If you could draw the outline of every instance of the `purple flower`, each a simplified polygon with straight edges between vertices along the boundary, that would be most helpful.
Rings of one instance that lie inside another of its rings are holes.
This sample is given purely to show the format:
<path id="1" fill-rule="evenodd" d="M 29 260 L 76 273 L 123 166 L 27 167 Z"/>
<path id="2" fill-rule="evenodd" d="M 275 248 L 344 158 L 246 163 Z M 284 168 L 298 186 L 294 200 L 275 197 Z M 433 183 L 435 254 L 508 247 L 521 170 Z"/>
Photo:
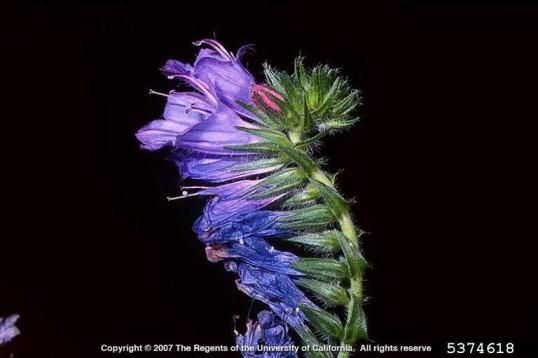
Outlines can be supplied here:
<path id="1" fill-rule="evenodd" d="M 0 317 L 0 345 L 6 344 L 10 342 L 13 338 L 20 334 L 19 329 L 15 325 L 16 321 L 19 319 L 19 315 L 15 314 L 9 316 L 5 319 Z"/>
<path id="2" fill-rule="evenodd" d="M 226 270 L 237 273 L 241 278 L 235 282 L 239 290 L 251 297 L 259 300 L 267 304 L 279 317 L 292 326 L 303 326 L 305 318 L 303 313 L 299 309 L 299 305 L 304 304 L 312 307 L 316 307 L 296 286 L 289 276 L 285 274 L 276 272 L 271 272 L 264 269 L 253 266 L 247 263 L 231 261 L 226 261 L 225 266 Z"/>
<path id="3" fill-rule="evenodd" d="M 189 130 L 183 134 L 178 134 L 174 147 L 191 150 L 201 153 L 227 155 L 245 155 L 243 153 L 225 148 L 230 146 L 250 144 L 261 142 L 263 139 L 236 128 L 239 127 L 254 128 L 251 124 L 240 118 L 238 114 L 229 107 L 220 101 L 217 106 L 211 114 L 204 120 L 196 124 Z"/>
<path id="4" fill-rule="evenodd" d="M 267 173 L 277 169 L 281 166 L 277 165 L 258 169 L 240 170 L 239 165 L 251 162 L 261 157 L 251 155 L 237 156 L 229 156 L 201 154 L 194 152 L 181 151 L 181 152 L 172 153 L 173 158 L 177 165 L 181 176 L 186 179 L 188 178 L 212 183 L 216 183 L 239 179 L 251 176 Z"/>
<path id="5" fill-rule="evenodd" d="M 246 325 L 248 330 L 242 335 L 238 335 L 236 339 L 236 344 L 241 348 L 243 357 L 254 358 L 293 358 L 298 357 L 293 350 L 293 343 L 288 334 L 288 330 L 284 322 L 281 320 L 270 311 L 265 310 L 258 313 L 256 322 L 248 321 Z M 275 351 L 271 352 L 269 351 L 263 352 L 257 351 L 258 345 L 274 347 Z M 283 350 L 280 352 L 276 351 L 277 348 Z M 283 351 L 287 349 L 290 351 Z"/>
<path id="6" fill-rule="evenodd" d="M 246 103 L 250 103 L 251 88 L 254 84 L 254 78 L 243 66 L 240 62 L 242 55 L 249 46 L 245 46 L 239 49 L 237 56 L 226 50 L 221 44 L 214 40 L 210 39 L 206 39 L 193 43 L 198 46 L 205 45 L 211 47 L 201 49 L 195 61 L 193 66 L 174 60 L 167 61 L 162 71 L 171 78 L 187 75 L 197 78 L 213 87 L 218 97 L 227 103 L 233 105 L 239 100 Z"/>
<path id="7" fill-rule="evenodd" d="M 257 184 L 261 182 L 261 178 L 257 180 L 241 180 L 209 188 L 197 193 L 200 195 L 214 195 L 215 197 L 209 200 L 204 210 L 203 217 L 195 228 L 197 232 L 205 232 L 210 231 L 212 227 L 217 227 L 231 220 L 236 216 L 250 213 L 263 208 L 279 199 L 282 195 L 254 200 L 247 199 L 246 194 L 255 193 L 264 188 L 252 188 Z"/>
<path id="8" fill-rule="evenodd" d="M 236 128 L 237 127 L 253 127 L 251 124 L 241 119 L 237 113 L 217 99 L 211 87 L 195 78 L 187 76 L 179 76 L 201 93 L 183 92 L 179 93 L 173 92 L 167 96 L 167 102 L 163 116 L 165 118 L 153 121 L 138 131 L 136 135 L 143 149 L 156 150 L 168 145 L 178 148 L 190 150 L 200 153 L 223 155 L 245 155 L 226 148 L 228 146 L 249 144 L 260 142 L 260 138 Z"/>
<path id="9" fill-rule="evenodd" d="M 148 150 L 157 150 L 167 145 L 175 144 L 178 136 L 185 133 L 195 125 L 206 119 L 215 109 L 215 104 L 207 98 L 197 93 L 189 92 L 172 92 L 167 96 L 167 101 L 163 115 L 163 119 L 153 121 L 138 131 L 136 136 L 142 144 L 141 147 Z"/>

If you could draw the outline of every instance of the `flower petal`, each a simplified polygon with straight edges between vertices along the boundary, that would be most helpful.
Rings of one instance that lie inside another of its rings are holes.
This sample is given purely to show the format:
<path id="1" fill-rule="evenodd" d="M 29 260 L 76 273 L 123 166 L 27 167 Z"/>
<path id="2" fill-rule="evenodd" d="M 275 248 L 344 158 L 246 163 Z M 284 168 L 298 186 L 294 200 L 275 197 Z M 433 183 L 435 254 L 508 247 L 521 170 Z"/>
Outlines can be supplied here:
<path id="1" fill-rule="evenodd" d="M 192 127 L 189 131 L 177 138 L 176 147 L 193 150 L 201 153 L 216 154 L 243 155 L 245 154 L 224 147 L 230 146 L 249 144 L 262 141 L 261 139 L 249 133 L 240 130 L 235 127 L 252 127 L 252 125 L 244 121 L 231 109 L 222 103 L 220 103 L 214 113 L 205 120 Z"/>

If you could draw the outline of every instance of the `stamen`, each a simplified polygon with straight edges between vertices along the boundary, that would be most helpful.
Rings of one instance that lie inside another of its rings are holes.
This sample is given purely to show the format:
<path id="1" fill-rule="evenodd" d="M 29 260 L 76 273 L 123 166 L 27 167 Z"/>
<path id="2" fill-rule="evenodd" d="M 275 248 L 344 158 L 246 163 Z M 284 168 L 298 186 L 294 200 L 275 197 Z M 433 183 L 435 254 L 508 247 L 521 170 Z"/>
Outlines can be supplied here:
<path id="1" fill-rule="evenodd" d="M 242 245 L 246 244 L 245 243 L 243 239 L 241 239 L 243 238 L 239 239 L 239 243 Z"/>
<path id="2" fill-rule="evenodd" d="M 206 84 L 194 77 L 186 75 L 178 75 L 177 77 L 184 80 L 186 82 L 200 91 L 204 94 L 216 105 L 218 104 L 218 101 L 216 97 L 210 90 L 207 86 Z"/>
<path id="3" fill-rule="evenodd" d="M 167 94 L 160 92 L 155 91 L 151 89 L 149 91 L 150 96 L 151 95 L 157 95 L 165 97 L 169 97 L 169 94 Z"/>
<path id="4" fill-rule="evenodd" d="M 186 189 L 207 189 L 210 187 L 204 186 L 180 186 L 180 188 L 181 190 Z"/>
<path id="5" fill-rule="evenodd" d="M 177 200 L 189 197 L 197 196 L 200 195 L 199 192 L 191 193 L 185 190 L 183 190 L 180 196 L 172 197 L 166 197 L 167 201 L 170 201 Z"/>
<path id="6" fill-rule="evenodd" d="M 235 60 L 235 57 L 224 48 L 220 43 L 215 40 L 211 39 L 205 39 L 198 41 L 192 43 L 196 46 L 200 46 L 203 44 L 205 44 L 211 47 L 216 51 L 222 56 L 231 60 Z"/>
<path id="7" fill-rule="evenodd" d="M 272 246 L 271 245 L 269 252 L 270 250 L 270 253 L 274 252 L 275 248 Z"/>

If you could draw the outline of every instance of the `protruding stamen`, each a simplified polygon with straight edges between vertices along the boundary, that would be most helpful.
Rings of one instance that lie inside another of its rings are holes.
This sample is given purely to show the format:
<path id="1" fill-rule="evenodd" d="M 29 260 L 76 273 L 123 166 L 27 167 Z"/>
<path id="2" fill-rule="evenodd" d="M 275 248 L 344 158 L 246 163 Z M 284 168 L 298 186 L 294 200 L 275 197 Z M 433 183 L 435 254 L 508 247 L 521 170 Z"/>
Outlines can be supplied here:
<path id="1" fill-rule="evenodd" d="M 157 95 L 165 97 L 169 97 L 169 94 L 167 94 L 160 92 L 155 91 L 151 89 L 149 91 L 150 96 L 151 95 Z"/>
<path id="2" fill-rule="evenodd" d="M 270 253 L 274 252 L 275 248 L 272 246 L 271 245 L 269 252 L 270 250 Z"/>
<path id="3" fill-rule="evenodd" d="M 199 192 L 191 193 L 185 190 L 183 190 L 180 196 L 172 197 L 166 197 L 167 201 L 179 200 L 184 198 L 197 196 L 201 194 Z"/>
<path id="4" fill-rule="evenodd" d="M 239 240 L 240 245 L 244 245 L 245 243 L 243 239 L 241 237 Z"/>
<path id="5" fill-rule="evenodd" d="M 224 48 L 220 43 L 215 40 L 211 39 L 205 39 L 198 41 L 192 43 L 196 46 L 200 46 L 203 44 L 205 44 L 211 47 L 222 56 L 229 59 L 230 60 L 235 60 L 235 57 Z"/>
<path id="6" fill-rule="evenodd" d="M 207 98 L 213 102 L 213 104 L 217 105 L 218 101 L 216 97 L 210 90 L 205 83 L 201 81 L 194 77 L 186 75 L 178 75 L 177 77 L 184 80 L 184 81 L 188 83 L 192 86 L 197 89 L 201 92 L 206 95 Z"/>
<path id="7" fill-rule="evenodd" d="M 210 187 L 204 186 L 180 186 L 180 188 L 181 190 L 186 189 L 207 189 Z"/>

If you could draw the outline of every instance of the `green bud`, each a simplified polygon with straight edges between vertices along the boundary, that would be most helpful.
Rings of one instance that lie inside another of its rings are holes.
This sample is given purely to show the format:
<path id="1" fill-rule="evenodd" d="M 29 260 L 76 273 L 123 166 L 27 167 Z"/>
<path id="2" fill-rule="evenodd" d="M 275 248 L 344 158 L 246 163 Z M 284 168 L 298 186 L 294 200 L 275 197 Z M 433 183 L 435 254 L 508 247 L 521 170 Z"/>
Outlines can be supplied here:
<path id="1" fill-rule="evenodd" d="M 316 188 L 311 185 L 307 185 L 305 188 L 298 191 L 290 197 L 284 201 L 282 205 L 285 207 L 299 207 L 307 205 L 312 205 L 319 196 L 319 192 Z"/>
<path id="2" fill-rule="evenodd" d="M 340 261 L 333 259 L 311 258 L 300 258 L 291 265 L 297 270 L 307 275 L 323 280 L 343 279 L 347 278 L 348 272 L 347 267 Z"/>
<path id="3" fill-rule="evenodd" d="M 319 346 L 320 343 L 316 336 L 307 327 L 298 325 L 299 326 L 293 327 L 305 345 L 310 347 Z M 332 353 L 328 352 L 319 352 L 310 350 L 305 354 L 309 358 L 331 358 L 333 357 Z"/>
<path id="4" fill-rule="evenodd" d="M 335 316 L 322 309 L 315 309 L 304 305 L 299 306 L 305 315 L 312 326 L 320 332 L 334 338 L 343 338 L 344 334 L 344 329 L 340 320 Z"/>
<path id="5" fill-rule="evenodd" d="M 306 176 L 303 170 L 299 168 L 288 168 L 270 175 L 263 180 L 252 187 L 247 194 L 245 198 L 252 200 L 270 197 L 289 192 L 291 190 L 303 184 L 306 179 Z"/>
<path id="6" fill-rule="evenodd" d="M 317 250 L 325 252 L 335 252 L 339 250 L 340 246 L 337 235 L 340 234 L 338 230 L 328 230 L 318 233 L 314 233 L 291 237 L 290 237 L 285 240 L 301 244 L 306 245 Z"/>
<path id="7" fill-rule="evenodd" d="M 324 302 L 329 305 L 345 305 L 349 302 L 349 298 L 345 291 L 339 284 L 335 283 L 327 283 L 322 281 L 305 278 L 301 277 L 296 280 L 296 282 L 299 286 L 304 287 L 310 290 L 315 295 Z"/>
<path id="8" fill-rule="evenodd" d="M 235 165 L 229 170 L 236 172 L 248 171 L 253 170 L 273 167 L 285 164 L 289 159 L 285 156 L 278 156 L 280 157 L 268 158 L 264 158 Z"/>
<path id="9" fill-rule="evenodd" d="M 268 142 L 263 142 L 259 143 L 254 143 L 241 145 L 237 145 L 225 146 L 224 148 L 237 151 L 248 153 L 260 153 L 264 154 L 268 156 L 275 156 L 281 154 L 279 147 L 272 143 Z"/>
<path id="10" fill-rule="evenodd" d="M 293 230 L 311 230 L 325 227 L 334 221 L 334 218 L 330 210 L 324 205 L 313 205 L 313 206 L 292 210 L 288 212 L 289 214 L 278 219 L 277 227 L 284 230 L 286 229 Z"/>

